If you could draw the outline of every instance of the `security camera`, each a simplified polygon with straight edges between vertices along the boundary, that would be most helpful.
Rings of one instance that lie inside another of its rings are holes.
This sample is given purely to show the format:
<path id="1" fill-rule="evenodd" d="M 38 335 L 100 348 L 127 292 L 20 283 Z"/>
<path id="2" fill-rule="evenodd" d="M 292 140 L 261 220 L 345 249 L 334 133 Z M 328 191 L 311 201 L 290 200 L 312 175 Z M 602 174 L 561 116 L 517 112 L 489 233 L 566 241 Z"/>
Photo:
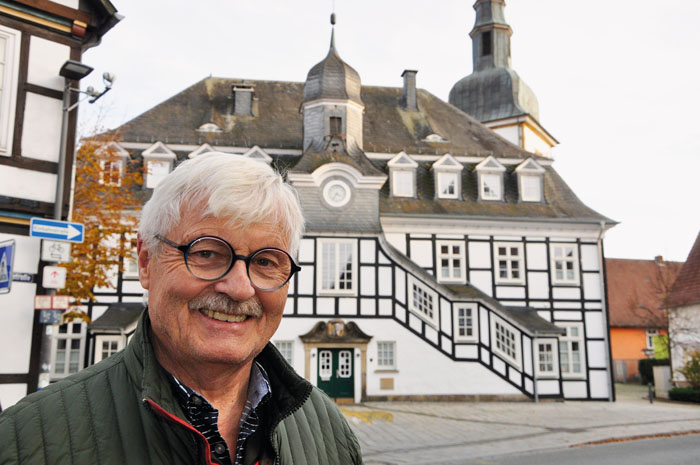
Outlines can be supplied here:
<path id="1" fill-rule="evenodd" d="M 100 92 L 96 90 L 93 86 L 88 86 L 86 90 L 86 94 L 92 97 L 96 97 L 100 95 Z"/>
<path id="2" fill-rule="evenodd" d="M 113 83 L 116 78 L 115 75 L 109 72 L 105 72 L 104 74 L 103 72 L 103 79 L 104 83 L 107 88 L 111 88 L 111 87 Z"/>

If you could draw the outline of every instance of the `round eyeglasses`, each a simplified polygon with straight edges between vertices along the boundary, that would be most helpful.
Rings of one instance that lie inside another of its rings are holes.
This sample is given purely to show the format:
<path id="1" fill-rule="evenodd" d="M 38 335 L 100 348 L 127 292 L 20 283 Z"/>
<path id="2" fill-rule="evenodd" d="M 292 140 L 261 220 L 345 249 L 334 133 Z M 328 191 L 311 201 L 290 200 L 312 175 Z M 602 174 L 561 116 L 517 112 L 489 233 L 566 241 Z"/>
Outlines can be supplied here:
<path id="1" fill-rule="evenodd" d="M 274 291 L 285 285 L 300 268 L 286 251 L 275 248 L 265 248 L 258 250 L 247 256 L 236 255 L 232 246 L 223 239 L 213 236 L 205 236 L 197 238 L 184 245 L 177 244 L 160 235 L 154 236 L 162 242 L 179 250 L 183 253 L 186 266 L 192 275 L 199 279 L 207 281 L 214 281 L 223 278 L 233 267 L 237 260 L 242 260 L 246 263 L 247 274 L 252 285 L 256 288 L 263 291 Z"/>

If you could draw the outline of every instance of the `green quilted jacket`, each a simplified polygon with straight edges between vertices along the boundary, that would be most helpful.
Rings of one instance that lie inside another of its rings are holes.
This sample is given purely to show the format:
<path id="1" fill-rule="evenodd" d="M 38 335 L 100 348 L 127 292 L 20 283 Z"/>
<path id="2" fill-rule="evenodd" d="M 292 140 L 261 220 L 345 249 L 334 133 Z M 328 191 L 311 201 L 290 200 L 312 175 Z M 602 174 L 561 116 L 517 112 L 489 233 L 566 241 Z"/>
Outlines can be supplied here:
<path id="1" fill-rule="evenodd" d="M 149 320 L 145 311 L 138 328 L 126 349 L 112 357 L 27 397 L 0 415 L 0 464 L 46 465 L 51 464 L 135 464 L 213 464 L 208 443 L 187 421 L 173 393 L 166 374 L 157 362 L 148 335 Z M 247 440 L 245 464 L 346 465 L 362 463 L 358 442 L 341 413 L 325 394 L 297 375 L 272 345 L 268 344 L 257 358 L 269 375 L 272 393 L 259 408 L 266 425 Z"/>

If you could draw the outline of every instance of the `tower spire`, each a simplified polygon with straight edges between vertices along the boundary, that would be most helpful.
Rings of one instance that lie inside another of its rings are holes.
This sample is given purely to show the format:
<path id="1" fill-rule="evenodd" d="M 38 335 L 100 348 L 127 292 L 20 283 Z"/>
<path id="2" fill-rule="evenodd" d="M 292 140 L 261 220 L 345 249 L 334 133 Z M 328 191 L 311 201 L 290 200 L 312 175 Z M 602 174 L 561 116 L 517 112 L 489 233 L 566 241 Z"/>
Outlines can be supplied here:
<path id="1" fill-rule="evenodd" d="M 476 13 L 475 25 L 470 33 L 472 40 L 473 71 L 480 71 L 491 68 L 511 68 L 510 47 L 510 41 L 512 30 L 506 21 L 504 13 L 505 0 L 477 0 L 474 6 Z"/>

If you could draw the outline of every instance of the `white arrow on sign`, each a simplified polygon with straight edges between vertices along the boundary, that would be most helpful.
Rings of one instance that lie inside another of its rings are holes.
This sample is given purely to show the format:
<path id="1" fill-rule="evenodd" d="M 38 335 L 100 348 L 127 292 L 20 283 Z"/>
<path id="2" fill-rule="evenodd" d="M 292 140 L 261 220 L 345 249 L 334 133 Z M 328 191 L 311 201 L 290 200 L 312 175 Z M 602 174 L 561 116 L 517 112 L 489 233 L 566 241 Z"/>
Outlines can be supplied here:
<path id="1" fill-rule="evenodd" d="M 79 236 L 81 232 L 70 224 L 67 224 L 67 228 L 65 227 L 55 226 L 43 224 L 35 224 L 33 230 L 34 231 L 41 233 L 60 235 L 64 235 L 69 239 Z"/>

